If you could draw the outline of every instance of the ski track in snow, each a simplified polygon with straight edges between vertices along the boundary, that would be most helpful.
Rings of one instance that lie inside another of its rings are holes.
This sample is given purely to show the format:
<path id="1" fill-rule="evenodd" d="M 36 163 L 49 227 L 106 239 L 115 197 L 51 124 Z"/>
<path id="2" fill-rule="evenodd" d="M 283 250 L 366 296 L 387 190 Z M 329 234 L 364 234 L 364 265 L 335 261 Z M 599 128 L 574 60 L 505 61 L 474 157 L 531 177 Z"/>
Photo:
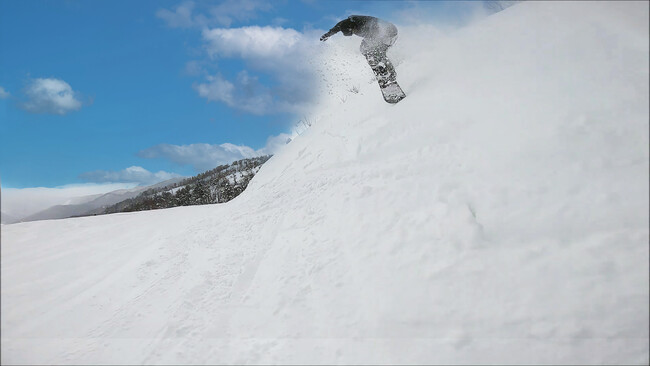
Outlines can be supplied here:
<path id="1" fill-rule="evenodd" d="M 395 105 L 386 105 L 352 38 L 329 42 L 323 68 L 322 103 L 310 118 L 314 124 L 266 163 L 239 198 L 224 204 L 18 224 L 2 226 L 2 363 L 106 364 L 437 363 L 451 364 L 518 363 L 648 363 L 648 309 L 648 2 L 536 2 L 519 4 L 455 34 L 439 34 L 428 48 L 419 34 L 436 34 L 434 28 L 404 28 L 389 56 L 397 61 L 398 78 L 408 97 Z"/>

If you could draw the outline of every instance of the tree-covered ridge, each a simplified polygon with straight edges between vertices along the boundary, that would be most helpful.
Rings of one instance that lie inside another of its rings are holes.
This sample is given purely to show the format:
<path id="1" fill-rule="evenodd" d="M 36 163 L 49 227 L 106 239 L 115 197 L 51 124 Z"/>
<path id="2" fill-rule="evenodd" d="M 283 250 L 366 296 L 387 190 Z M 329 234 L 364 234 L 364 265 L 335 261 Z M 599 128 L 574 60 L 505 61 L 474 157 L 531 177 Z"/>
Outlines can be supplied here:
<path id="1" fill-rule="evenodd" d="M 272 155 L 239 160 L 227 165 L 222 165 L 174 184 L 158 188 L 149 189 L 134 198 L 128 199 L 106 208 L 104 214 L 123 212 L 139 211 L 173 207 L 228 202 L 245 190 L 249 182 L 259 170 L 262 164 L 266 162 Z"/>

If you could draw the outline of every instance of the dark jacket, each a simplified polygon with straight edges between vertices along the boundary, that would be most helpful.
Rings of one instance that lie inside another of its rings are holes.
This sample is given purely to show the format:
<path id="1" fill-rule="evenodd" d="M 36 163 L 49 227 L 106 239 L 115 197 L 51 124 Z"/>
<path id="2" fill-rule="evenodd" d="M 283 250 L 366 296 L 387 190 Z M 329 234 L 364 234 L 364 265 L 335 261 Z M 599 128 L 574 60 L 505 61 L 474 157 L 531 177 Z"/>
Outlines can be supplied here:
<path id="1" fill-rule="evenodd" d="M 350 36 L 353 34 L 365 38 L 373 39 L 374 38 L 384 38 L 395 37 L 397 34 L 397 28 L 391 23 L 375 17 L 370 16 L 352 15 L 346 19 L 341 21 L 320 38 L 324 40 L 337 33 L 340 31 L 346 36 Z"/>

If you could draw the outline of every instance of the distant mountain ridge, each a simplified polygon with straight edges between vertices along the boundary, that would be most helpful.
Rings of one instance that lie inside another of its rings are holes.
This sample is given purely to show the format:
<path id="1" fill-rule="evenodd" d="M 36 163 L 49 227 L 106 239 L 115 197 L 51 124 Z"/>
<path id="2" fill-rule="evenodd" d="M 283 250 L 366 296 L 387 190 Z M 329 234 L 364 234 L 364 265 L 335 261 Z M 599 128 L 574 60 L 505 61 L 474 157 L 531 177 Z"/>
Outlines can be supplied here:
<path id="1" fill-rule="evenodd" d="M 180 177 L 164 181 L 150 186 L 142 187 L 137 187 L 130 189 L 122 189 L 102 194 L 72 198 L 69 204 L 55 205 L 31 215 L 21 218 L 10 218 L 6 220 L 3 219 L 3 223 L 12 223 L 56 219 L 60 219 L 78 216 L 85 216 L 94 214 L 98 212 L 103 212 L 106 207 L 122 201 L 136 196 L 145 190 L 173 184 L 186 178 Z"/>
<path id="2" fill-rule="evenodd" d="M 234 198 L 246 189 L 248 183 L 257 172 L 263 163 L 269 159 L 271 155 L 239 160 L 227 165 L 223 165 L 192 177 L 178 177 L 148 186 L 129 189 L 122 189 L 102 194 L 72 198 L 69 204 L 56 205 L 28 216 L 19 218 L 2 213 L 2 224 L 9 224 L 23 222 L 100 215 L 112 213 L 136 211 L 183 206 L 226 202 Z"/>
<path id="3" fill-rule="evenodd" d="M 16 218 L 12 216 L 7 214 L 4 212 L 0 212 L 0 224 L 9 224 L 15 222 L 16 222 Z"/>
<path id="4" fill-rule="evenodd" d="M 156 187 L 150 187 L 139 194 L 135 197 L 126 199 L 102 210 L 91 214 L 105 214 L 148 210 L 173 207 L 228 202 L 245 190 L 248 184 L 264 163 L 270 159 L 271 155 L 239 160 L 227 165 L 223 165 L 190 178 L 184 179 L 182 181 Z"/>

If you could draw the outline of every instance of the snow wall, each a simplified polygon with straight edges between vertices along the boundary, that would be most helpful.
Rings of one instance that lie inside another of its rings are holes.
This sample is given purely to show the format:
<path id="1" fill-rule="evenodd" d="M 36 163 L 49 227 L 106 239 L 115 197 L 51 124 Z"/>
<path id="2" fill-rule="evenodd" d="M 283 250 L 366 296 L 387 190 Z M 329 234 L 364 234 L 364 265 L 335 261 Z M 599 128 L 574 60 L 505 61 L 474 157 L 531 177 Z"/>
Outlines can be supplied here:
<path id="1" fill-rule="evenodd" d="M 2 226 L 2 363 L 128 364 L 145 363 L 300 363 L 479 364 L 492 363 L 649 363 L 649 284 L 649 179 L 648 2 L 535 2 L 518 4 L 468 28 L 446 33 L 426 25 L 400 28 L 400 39 L 389 53 L 408 98 L 393 106 L 383 100 L 354 38 L 333 38 L 326 43 L 321 104 L 306 117 L 312 125 L 265 164 L 242 196 L 225 204 Z"/>

